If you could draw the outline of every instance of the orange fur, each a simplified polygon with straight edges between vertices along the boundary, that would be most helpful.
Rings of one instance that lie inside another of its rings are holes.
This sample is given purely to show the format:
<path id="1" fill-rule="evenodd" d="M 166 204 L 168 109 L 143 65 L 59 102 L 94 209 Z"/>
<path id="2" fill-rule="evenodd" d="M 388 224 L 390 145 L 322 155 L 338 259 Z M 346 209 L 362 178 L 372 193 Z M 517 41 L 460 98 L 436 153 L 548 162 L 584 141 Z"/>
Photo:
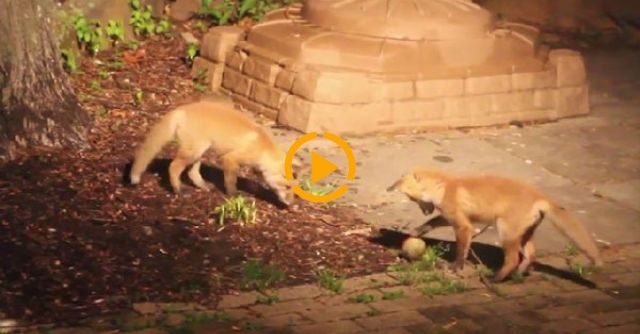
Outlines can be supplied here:
<path id="1" fill-rule="evenodd" d="M 473 232 L 472 222 L 496 225 L 505 254 L 505 262 L 494 279 L 501 281 L 517 268 L 520 273 L 526 271 L 534 259 L 535 248 L 532 240 L 533 232 L 543 218 L 547 218 L 567 237 L 572 240 L 581 251 L 587 255 L 594 264 L 601 265 L 602 261 L 597 247 L 592 238 L 582 225 L 568 211 L 556 204 L 532 186 L 512 179 L 496 176 L 477 176 L 461 177 L 450 175 L 439 170 L 421 167 L 415 167 L 389 187 L 388 191 L 399 190 L 404 193 L 413 201 L 419 204 L 425 213 L 429 203 L 433 205 L 451 225 L 455 231 L 457 251 L 453 269 L 461 269 L 468 254 Z M 523 255 L 523 261 L 519 263 L 519 250 Z"/>
<path id="2" fill-rule="evenodd" d="M 208 191 L 212 186 L 203 180 L 200 171 L 202 155 L 210 148 L 221 158 L 226 192 L 230 195 L 236 194 L 237 173 L 241 165 L 247 165 L 259 169 L 266 181 L 275 191 L 283 203 L 289 204 L 293 199 L 290 182 L 285 179 L 284 171 L 285 152 L 279 149 L 268 132 L 249 117 L 223 103 L 212 101 L 201 101 L 181 106 L 167 113 L 151 129 L 143 143 L 137 149 L 129 178 L 132 184 L 139 183 L 141 175 L 158 152 L 170 141 L 176 139 L 179 145 L 177 152 L 169 167 L 170 180 L 174 192 L 179 193 L 181 186 L 180 176 L 186 167 L 191 166 L 188 175 L 196 186 Z"/>

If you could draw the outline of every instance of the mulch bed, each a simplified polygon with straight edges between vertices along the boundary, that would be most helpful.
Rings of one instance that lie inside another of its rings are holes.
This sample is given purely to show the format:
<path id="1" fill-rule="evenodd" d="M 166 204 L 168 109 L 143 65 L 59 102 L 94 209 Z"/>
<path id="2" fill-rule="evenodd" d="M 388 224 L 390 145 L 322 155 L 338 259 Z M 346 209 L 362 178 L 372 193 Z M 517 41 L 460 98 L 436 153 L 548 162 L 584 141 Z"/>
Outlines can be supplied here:
<path id="1" fill-rule="evenodd" d="M 267 200 L 269 193 L 250 172 L 239 187 L 259 195 L 244 195 L 256 199 L 258 223 L 252 227 L 235 224 L 217 225 L 214 208 L 223 202 L 223 194 L 218 190 L 206 192 L 187 186 L 181 196 L 171 194 L 166 178 L 171 149 L 167 149 L 152 165 L 139 186 L 128 186 L 125 177 L 133 150 L 154 120 L 172 107 L 197 98 L 189 67 L 182 58 L 186 47 L 181 38 L 156 39 L 143 43 L 144 57 L 129 57 L 129 62 L 121 63 L 123 50 L 105 52 L 96 58 L 84 58 L 81 65 L 82 72 L 73 76 L 74 84 L 84 106 L 96 119 L 90 135 L 91 148 L 85 151 L 63 150 L 34 150 L 29 156 L 0 166 L 0 307 L 0 318 L 22 319 L 33 322 L 71 322 L 94 315 L 114 312 L 129 308 L 131 303 L 145 301 L 172 302 L 194 302 L 213 307 L 221 295 L 243 288 L 243 264 L 250 258 L 274 264 L 286 272 L 287 278 L 279 286 L 315 281 L 313 271 L 324 266 L 348 276 L 381 271 L 395 258 L 388 250 L 357 235 L 343 236 L 344 231 L 367 227 L 344 208 L 301 201 L 289 209 L 279 208 Z M 210 162 L 203 175 L 220 185 L 221 174 Z M 136 104 L 135 91 L 143 90 L 143 99 Z"/>

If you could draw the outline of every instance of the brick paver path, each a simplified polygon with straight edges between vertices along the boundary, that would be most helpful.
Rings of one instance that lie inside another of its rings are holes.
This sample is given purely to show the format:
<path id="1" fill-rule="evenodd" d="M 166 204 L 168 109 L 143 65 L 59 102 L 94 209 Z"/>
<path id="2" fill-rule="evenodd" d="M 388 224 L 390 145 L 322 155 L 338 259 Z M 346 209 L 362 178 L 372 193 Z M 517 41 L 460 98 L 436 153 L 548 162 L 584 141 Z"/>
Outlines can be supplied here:
<path id="1" fill-rule="evenodd" d="M 386 274 L 379 274 L 347 280 L 345 287 L 345 292 L 339 295 L 331 295 L 312 285 L 302 286 L 280 292 L 281 302 L 271 305 L 252 305 L 253 301 L 237 303 L 243 296 L 226 296 L 223 302 L 237 307 L 229 309 L 252 321 L 259 322 L 274 333 L 394 333 L 597 333 L 640 333 L 640 245 L 626 245 L 604 250 L 603 255 L 608 266 L 597 272 L 587 275 L 586 279 L 596 284 L 595 288 L 576 283 L 569 279 L 560 277 L 556 274 L 536 271 L 519 283 L 508 282 L 496 285 L 497 293 L 486 288 L 474 273 L 464 280 L 470 290 L 458 294 L 427 296 L 414 287 L 401 285 L 397 280 Z M 565 253 L 541 258 L 539 262 L 568 273 Z M 366 304 L 356 303 L 348 300 L 360 294 L 374 295 L 374 301 Z M 385 292 L 403 290 L 405 298 L 383 301 L 382 296 Z"/>
<path id="2" fill-rule="evenodd" d="M 134 326 L 120 327 L 120 331 L 100 329 L 99 320 L 92 327 L 57 329 L 51 333 L 115 333 L 127 330 L 133 333 L 297 333 L 303 334 L 378 333 L 396 334 L 425 333 L 640 333 L 640 244 L 611 247 L 603 251 L 606 267 L 585 277 L 597 287 L 579 284 L 560 275 L 568 272 L 566 254 L 549 255 L 538 260 L 547 270 L 541 269 L 524 278 L 521 283 L 509 282 L 495 285 L 496 290 L 491 290 L 481 283 L 476 272 L 470 269 L 464 281 L 469 289 L 465 292 L 446 295 L 425 295 L 417 287 L 403 285 L 390 274 L 378 274 L 346 280 L 342 294 L 334 294 L 315 285 L 305 285 L 271 291 L 279 297 L 279 301 L 270 305 L 256 304 L 257 292 L 253 292 L 224 296 L 217 310 L 204 310 L 196 305 L 182 304 L 138 304 L 135 308 L 138 314 L 130 318 Z M 223 314 L 234 320 L 223 322 L 218 319 L 202 319 L 203 314 L 212 316 Z M 354 302 L 353 297 L 366 294 L 374 298 L 367 303 Z M 162 317 L 162 325 L 154 326 L 147 325 Z M 201 316 L 194 321 L 194 314 Z"/>

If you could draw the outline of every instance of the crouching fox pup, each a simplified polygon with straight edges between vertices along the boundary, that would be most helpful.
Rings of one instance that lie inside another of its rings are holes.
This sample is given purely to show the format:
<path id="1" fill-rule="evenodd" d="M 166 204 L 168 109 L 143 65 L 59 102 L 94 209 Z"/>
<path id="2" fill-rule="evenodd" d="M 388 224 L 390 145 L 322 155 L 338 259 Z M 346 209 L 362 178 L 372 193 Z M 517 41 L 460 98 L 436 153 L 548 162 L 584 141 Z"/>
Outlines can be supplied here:
<path id="1" fill-rule="evenodd" d="M 168 142 L 177 139 L 179 147 L 169 167 L 170 180 L 174 193 L 179 193 L 181 186 L 180 176 L 186 167 L 191 165 L 188 175 L 195 186 L 207 191 L 213 187 L 204 181 L 200 173 L 202 155 L 210 148 L 220 157 L 224 174 L 224 183 L 227 194 L 234 195 L 237 191 L 236 186 L 239 167 L 245 165 L 257 168 L 262 174 L 265 180 L 284 204 L 290 204 L 294 196 L 289 182 L 284 175 L 285 152 L 279 149 L 268 132 L 239 111 L 219 102 L 211 101 L 201 101 L 178 107 L 164 115 L 151 129 L 143 143 L 137 149 L 130 174 L 131 184 L 139 184 L 141 176 L 151 161 Z"/>
<path id="2" fill-rule="evenodd" d="M 574 242 L 579 249 L 597 266 L 603 265 L 598 249 L 589 233 L 573 215 L 562 207 L 556 204 L 532 186 L 507 178 L 495 176 L 483 176 L 457 177 L 438 170 L 420 167 L 414 167 L 386 190 L 390 191 L 399 190 L 419 205 L 425 214 L 436 207 L 455 230 L 456 246 L 456 258 L 451 268 L 455 270 L 461 269 L 468 254 L 473 232 L 472 221 L 487 224 L 495 224 L 504 252 L 504 264 L 494 277 L 494 281 L 502 281 L 517 268 L 518 273 L 524 273 L 534 260 L 535 249 L 532 239 L 533 233 L 544 218 L 548 217 L 557 229 Z M 520 263 L 520 251 L 523 257 Z"/>

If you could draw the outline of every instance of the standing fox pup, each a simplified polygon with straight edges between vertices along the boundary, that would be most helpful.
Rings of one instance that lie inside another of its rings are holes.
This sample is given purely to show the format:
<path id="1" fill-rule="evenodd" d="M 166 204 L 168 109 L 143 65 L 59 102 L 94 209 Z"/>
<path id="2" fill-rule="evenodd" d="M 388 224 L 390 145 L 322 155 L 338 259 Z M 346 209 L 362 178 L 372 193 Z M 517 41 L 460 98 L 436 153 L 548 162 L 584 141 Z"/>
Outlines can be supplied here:
<path id="1" fill-rule="evenodd" d="M 188 174 L 194 185 L 203 190 L 210 190 L 212 186 L 204 181 L 200 173 L 202 155 L 211 147 L 221 159 L 226 193 L 230 195 L 236 194 L 237 173 L 241 164 L 257 168 L 284 204 L 290 204 L 293 199 L 290 183 L 284 176 L 284 163 L 286 154 L 279 149 L 268 132 L 242 113 L 221 103 L 210 101 L 201 101 L 179 107 L 167 113 L 152 128 L 144 141 L 137 149 L 129 178 L 132 184 L 139 184 L 141 176 L 151 161 L 169 141 L 177 139 L 179 148 L 169 167 L 170 180 L 174 193 L 179 193 L 181 186 L 180 176 L 186 167 L 191 165 Z"/>
<path id="2" fill-rule="evenodd" d="M 493 279 L 502 282 L 516 267 L 519 273 L 525 272 L 534 260 L 533 233 L 544 217 L 548 216 L 554 225 L 580 249 L 595 265 L 600 266 L 602 262 L 597 247 L 589 234 L 573 215 L 553 202 L 533 187 L 510 179 L 494 176 L 455 177 L 440 171 L 426 168 L 416 167 L 404 175 L 386 190 L 391 191 L 398 189 L 419 205 L 426 215 L 436 207 L 444 217 L 454 228 L 456 240 L 456 258 L 451 268 L 455 270 L 462 269 L 470 247 L 473 230 L 472 221 L 487 224 L 496 224 L 498 233 L 504 252 L 504 264 Z M 520 250 L 523 255 L 521 264 L 519 256 Z"/>

